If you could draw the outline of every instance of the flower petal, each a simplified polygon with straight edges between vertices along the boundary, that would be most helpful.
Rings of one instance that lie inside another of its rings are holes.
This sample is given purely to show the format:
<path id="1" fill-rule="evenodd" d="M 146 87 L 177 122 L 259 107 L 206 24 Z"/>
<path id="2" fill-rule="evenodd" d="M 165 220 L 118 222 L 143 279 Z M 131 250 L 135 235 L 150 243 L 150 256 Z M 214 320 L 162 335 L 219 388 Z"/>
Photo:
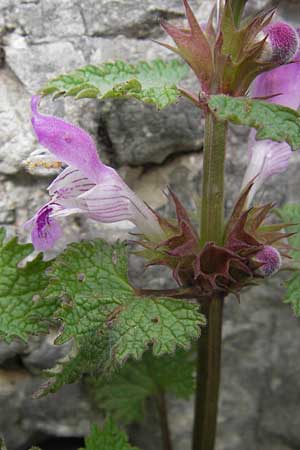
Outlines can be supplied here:
<path id="1" fill-rule="evenodd" d="M 34 96 L 31 101 L 32 117 L 32 124 L 37 137 L 40 143 L 53 153 L 59 160 L 78 169 L 87 177 L 93 181 L 97 182 L 105 167 L 99 158 L 96 147 L 91 137 L 84 130 L 57 117 L 44 115 L 38 111 L 38 106 L 40 97 Z"/>
<path id="2" fill-rule="evenodd" d="M 270 97 L 267 102 L 279 104 L 295 109 L 298 109 L 300 105 L 300 62 L 291 62 L 293 63 L 286 64 L 262 74 L 257 77 L 254 82 L 252 87 L 251 94 L 252 97 Z M 295 61 L 299 61 L 300 57 L 300 50 L 294 60 Z"/>
<path id="3" fill-rule="evenodd" d="M 73 167 L 69 166 L 60 173 L 53 181 L 48 188 L 49 194 L 52 196 L 56 196 L 60 198 L 74 198 L 80 195 L 95 186 L 95 183 L 83 175 L 81 171 Z"/>
<path id="4" fill-rule="evenodd" d="M 256 130 L 252 130 L 250 134 L 249 143 L 249 150 L 250 160 L 243 180 L 242 187 L 243 189 L 255 176 L 256 178 L 248 198 L 250 204 L 254 196 L 257 191 L 268 178 L 272 176 L 283 172 L 287 169 L 292 152 L 290 146 L 286 143 L 280 143 L 269 140 L 255 141 Z"/>
<path id="5" fill-rule="evenodd" d="M 110 175 L 104 177 L 102 181 L 84 194 L 80 195 L 78 199 L 82 208 L 86 210 L 90 218 L 105 223 L 111 223 L 124 220 L 128 220 L 134 223 L 138 227 L 140 232 L 146 235 L 147 237 L 162 236 L 163 233 L 156 217 L 149 207 L 132 191 L 113 169 L 110 168 Z"/>
<path id="6" fill-rule="evenodd" d="M 33 244 L 36 250 L 45 251 L 51 249 L 56 241 L 60 238 L 62 234 L 62 230 L 60 225 L 51 215 L 53 208 L 51 202 L 40 209 L 30 223 L 33 223 L 33 227 L 31 235 Z"/>

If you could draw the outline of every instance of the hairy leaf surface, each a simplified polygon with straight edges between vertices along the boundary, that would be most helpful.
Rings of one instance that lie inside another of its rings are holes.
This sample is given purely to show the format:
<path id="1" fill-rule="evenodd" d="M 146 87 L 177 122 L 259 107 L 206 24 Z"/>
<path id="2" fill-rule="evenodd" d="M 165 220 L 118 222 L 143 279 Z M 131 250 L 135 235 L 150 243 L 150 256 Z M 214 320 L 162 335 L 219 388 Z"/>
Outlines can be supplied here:
<path id="1" fill-rule="evenodd" d="M 105 423 L 102 429 L 96 425 L 92 426 L 89 436 L 85 438 L 85 449 L 79 449 L 82 450 L 140 450 L 137 448 L 132 446 L 128 443 L 128 439 L 125 433 L 118 428 L 114 421 L 110 418 L 108 418 Z"/>
<path id="2" fill-rule="evenodd" d="M 290 230 L 297 233 L 289 238 L 289 243 L 293 249 L 289 253 L 293 256 L 296 270 L 286 283 L 286 293 L 284 299 L 285 302 L 291 304 L 291 305 L 296 316 L 300 316 L 300 204 L 287 204 L 278 211 L 283 220 L 288 223 L 294 223 L 295 227 Z"/>
<path id="3" fill-rule="evenodd" d="M 51 264 L 42 260 L 42 255 L 40 254 L 31 261 L 21 265 L 22 261 L 33 253 L 33 246 L 30 244 L 19 244 L 16 237 L 5 243 L 5 233 L 4 229 L 0 229 L 0 335 L 6 342 L 10 342 L 13 338 L 18 337 L 23 340 L 26 341 L 30 335 L 45 333 L 48 328 L 48 321 L 51 320 L 54 312 L 57 308 L 57 303 L 55 298 L 46 300 L 43 294 L 44 290 L 48 284 L 48 280 L 45 272 Z"/>
<path id="4" fill-rule="evenodd" d="M 268 139 L 280 142 L 286 141 L 294 151 L 300 149 L 300 114 L 295 110 L 279 105 L 253 99 L 232 97 L 223 95 L 212 95 L 209 101 L 209 107 L 219 120 L 230 121 L 239 125 L 246 125 L 257 129 L 256 140 Z"/>
<path id="5" fill-rule="evenodd" d="M 154 355 L 158 356 L 175 351 L 176 347 L 188 348 L 192 339 L 198 338 L 200 331 L 200 326 L 205 324 L 205 317 L 199 313 L 197 304 L 170 298 L 144 297 L 137 296 L 127 277 L 127 252 L 125 243 L 109 244 L 99 239 L 94 241 L 83 241 L 69 246 L 52 264 L 49 274 L 50 283 L 47 290 L 48 298 L 60 298 L 61 306 L 57 313 L 62 325 L 62 332 L 56 341 L 57 345 L 73 339 L 76 351 L 67 361 L 60 362 L 51 375 L 50 384 L 42 387 L 42 393 L 54 392 L 64 384 L 76 381 L 82 374 L 100 372 L 119 366 L 129 358 L 140 359 L 150 345 Z"/>
<path id="6" fill-rule="evenodd" d="M 166 62 L 157 59 L 151 62 L 140 62 L 135 65 L 129 64 L 122 61 L 118 61 L 111 63 L 105 63 L 98 66 L 90 65 L 80 68 L 70 73 L 59 76 L 51 80 L 41 89 L 40 93 L 44 95 L 54 94 L 55 98 L 62 95 L 68 96 L 72 96 L 77 99 L 84 98 L 96 98 L 100 99 L 113 98 L 134 98 L 146 103 L 154 104 L 157 108 L 161 109 L 169 105 L 174 103 L 178 100 L 180 93 L 176 86 L 186 75 L 187 71 L 187 66 L 176 60 Z"/>

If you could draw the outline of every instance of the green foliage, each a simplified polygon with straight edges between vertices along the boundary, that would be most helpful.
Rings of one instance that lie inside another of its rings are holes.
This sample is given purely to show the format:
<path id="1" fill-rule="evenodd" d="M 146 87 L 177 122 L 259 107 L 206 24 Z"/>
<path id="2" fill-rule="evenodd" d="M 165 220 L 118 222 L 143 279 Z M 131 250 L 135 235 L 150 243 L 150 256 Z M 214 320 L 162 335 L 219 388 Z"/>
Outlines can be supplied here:
<path id="1" fill-rule="evenodd" d="M 235 25 L 239 25 L 241 17 L 242 17 L 245 6 L 248 0 L 231 0 L 231 5 L 234 18 L 235 22 Z"/>
<path id="2" fill-rule="evenodd" d="M 287 288 L 284 300 L 287 303 L 291 304 L 294 312 L 296 316 L 300 316 L 300 204 L 287 204 L 278 211 L 282 219 L 287 223 L 294 223 L 295 225 L 291 231 L 297 233 L 289 238 L 289 243 L 292 248 L 290 252 L 289 252 L 294 259 L 296 271 L 286 283 L 286 288 Z"/>
<path id="3" fill-rule="evenodd" d="M 118 61 L 111 63 L 105 63 L 98 66 L 90 65 L 80 68 L 70 73 L 59 76 L 49 81 L 40 91 L 41 94 L 46 95 L 52 94 L 56 97 L 63 95 L 68 96 L 72 96 L 77 99 L 84 98 L 96 98 L 100 99 L 113 98 L 135 98 L 143 102 L 153 104 L 160 109 L 174 103 L 178 100 L 180 93 L 176 86 L 181 79 L 184 78 L 187 72 L 187 66 L 176 60 L 166 62 L 157 59 L 151 62 L 140 62 L 135 65 L 129 64 L 122 61 Z"/>
<path id="4" fill-rule="evenodd" d="M 60 298 L 61 306 L 56 315 L 62 322 L 62 332 L 55 343 L 63 343 L 71 339 L 75 342 L 75 353 L 66 361 L 62 361 L 50 375 L 52 380 L 39 391 L 39 395 L 54 392 L 66 383 L 75 382 L 83 373 L 103 371 L 116 367 L 130 357 L 137 359 L 141 358 L 145 350 L 151 345 L 155 356 L 174 352 L 176 346 L 187 348 L 193 338 L 197 338 L 200 332 L 200 325 L 205 325 L 205 318 L 198 310 L 198 305 L 185 301 L 166 298 L 138 297 L 127 279 L 127 253 L 125 244 L 119 243 L 111 245 L 99 239 L 92 242 L 83 241 L 69 246 L 65 252 L 55 259 L 48 274 L 50 281 L 47 291 L 48 299 Z"/>
<path id="5" fill-rule="evenodd" d="M 91 426 L 91 431 L 89 435 L 85 440 L 85 450 L 140 450 L 137 448 L 132 446 L 128 443 L 128 439 L 125 433 L 119 430 L 119 429 L 111 418 L 108 418 L 106 421 L 102 430 L 96 425 Z"/>
<path id="6" fill-rule="evenodd" d="M 174 355 L 166 355 L 158 358 L 153 356 L 150 351 L 145 353 L 141 361 L 130 361 L 111 376 L 90 377 L 87 381 L 91 397 L 101 408 L 110 413 L 118 420 L 122 420 L 123 423 L 129 423 L 133 421 L 138 421 L 143 419 L 146 401 L 149 397 L 158 395 L 163 391 L 167 391 L 174 394 L 179 398 L 187 399 L 193 394 L 195 381 L 194 376 L 195 364 L 193 356 L 190 352 L 186 352 L 182 350 L 178 350 Z"/>
<path id="7" fill-rule="evenodd" d="M 48 394 L 57 392 L 60 388 L 66 384 L 71 384 L 77 382 L 83 374 L 100 373 L 104 372 L 104 371 L 112 368 L 107 366 L 110 364 L 110 347 L 108 337 L 103 334 L 91 333 L 74 343 L 72 350 L 67 357 L 59 361 L 55 367 L 45 372 L 45 373 L 50 379 L 42 385 L 34 395 L 35 398 L 39 398 Z"/>
<path id="8" fill-rule="evenodd" d="M 24 259 L 31 256 L 33 249 L 32 244 L 27 244 L 23 245 L 18 243 L 16 237 L 5 243 L 5 233 L 4 229 L 0 229 L 0 335 L 6 342 L 10 342 L 13 338 L 18 337 L 26 341 L 29 335 L 45 333 L 49 325 L 49 321 L 57 307 L 57 303 L 55 298 L 46 300 L 43 294 L 48 282 L 45 272 L 51 264 L 42 260 L 42 255 L 40 254 L 31 261 L 21 266 L 20 265 Z"/>
<path id="9" fill-rule="evenodd" d="M 257 129 L 256 139 L 260 140 L 269 139 L 280 142 L 285 141 L 291 146 L 294 151 L 300 149 L 300 114 L 296 111 L 283 106 L 253 99 L 231 97 L 223 95 L 212 95 L 209 101 L 209 107 L 219 120 L 227 120 L 239 125 L 246 125 Z"/>

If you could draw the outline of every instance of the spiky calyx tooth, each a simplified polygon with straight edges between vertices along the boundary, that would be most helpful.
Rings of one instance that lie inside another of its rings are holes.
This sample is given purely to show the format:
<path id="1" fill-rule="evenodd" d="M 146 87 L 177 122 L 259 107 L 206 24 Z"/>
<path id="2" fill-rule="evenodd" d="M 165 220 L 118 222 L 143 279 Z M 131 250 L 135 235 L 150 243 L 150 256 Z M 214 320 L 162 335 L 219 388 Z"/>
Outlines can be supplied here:
<path id="1" fill-rule="evenodd" d="M 258 270 L 259 273 L 264 277 L 269 277 L 275 274 L 280 268 L 282 264 L 282 260 L 279 251 L 275 248 L 271 246 L 263 246 L 265 247 L 255 255 L 255 259 L 258 263 L 262 263 Z"/>
<path id="2" fill-rule="evenodd" d="M 292 61 L 299 49 L 299 35 L 295 28 L 284 22 L 279 22 L 272 24 L 268 25 L 261 33 L 261 38 L 267 36 L 265 47 L 262 57 L 263 60 L 268 61 L 272 61 L 284 64 Z"/>

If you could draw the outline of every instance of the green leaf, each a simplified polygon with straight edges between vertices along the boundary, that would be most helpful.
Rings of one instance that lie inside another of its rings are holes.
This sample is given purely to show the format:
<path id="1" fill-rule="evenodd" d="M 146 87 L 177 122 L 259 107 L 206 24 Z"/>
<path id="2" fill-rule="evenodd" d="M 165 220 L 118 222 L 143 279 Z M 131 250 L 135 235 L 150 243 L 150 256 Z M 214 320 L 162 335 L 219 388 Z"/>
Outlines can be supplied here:
<path id="1" fill-rule="evenodd" d="M 190 352 L 186 352 L 182 350 L 178 350 L 174 355 L 168 355 L 158 358 L 153 356 L 150 352 L 146 352 L 141 361 L 130 361 L 110 377 L 104 376 L 96 376 L 88 378 L 87 383 L 91 397 L 100 408 L 112 414 L 116 419 L 126 423 L 143 420 L 145 409 L 145 402 L 149 397 L 157 395 L 162 391 L 170 392 L 174 394 L 179 398 L 187 399 L 193 394 L 195 382 L 194 378 L 195 362 Z"/>
<path id="2" fill-rule="evenodd" d="M 72 350 L 68 356 L 59 361 L 55 367 L 45 372 L 45 373 L 50 379 L 42 385 L 34 395 L 35 398 L 39 398 L 48 394 L 57 392 L 63 385 L 75 383 L 81 378 L 83 374 L 92 374 L 103 373 L 111 362 L 110 353 L 110 348 L 109 335 L 98 333 L 91 333 L 83 338 L 74 343 Z"/>
<path id="3" fill-rule="evenodd" d="M 24 259 L 32 254 L 33 248 L 31 244 L 19 244 L 16 237 L 5 243 L 5 232 L 2 228 L 0 231 L 0 335 L 6 342 L 10 342 L 13 338 L 18 337 L 26 341 L 29 335 L 44 333 L 48 330 L 49 322 L 57 308 L 57 304 L 56 299 L 46 300 L 44 297 L 43 292 L 48 284 L 48 279 L 44 272 L 49 268 L 50 263 L 42 260 L 42 254 L 39 255 L 31 261 L 22 266 L 20 264 Z"/>
<path id="4" fill-rule="evenodd" d="M 129 357 L 139 359 L 150 344 L 155 355 L 160 355 L 174 352 L 176 347 L 188 348 L 191 340 L 198 337 L 200 333 L 200 325 L 205 325 L 205 317 L 199 313 L 197 304 L 175 299 L 167 298 L 137 297 L 127 278 L 127 253 L 125 244 L 118 243 L 111 245 L 99 239 L 92 242 L 83 241 L 69 246 L 66 251 L 53 262 L 49 273 L 50 281 L 47 291 L 49 299 L 60 298 L 63 304 L 57 314 L 63 325 L 63 330 L 56 343 L 63 343 L 73 338 L 76 343 L 78 352 L 76 358 L 60 368 L 60 374 L 55 377 L 53 390 L 66 382 L 71 382 L 87 371 L 95 371 L 95 366 L 101 361 L 102 366 L 113 367 L 121 364 Z M 85 350 L 91 346 L 90 336 L 105 340 L 103 359 L 99 344 L 99 354 L 93 362 L 92 355 L 90 365 L 86 363 L 86 355 L 93 350 Z"/>
<path id="5" fill-rule="evenodd" d="M 96 425 L 92 425 L 90 435 L 85 438 L 85 449 L 88 450 L 140 450 L 137 448 L 132 446 L 128 443 L 128 439 L 125 433 L 119 430 L 119 429 L 111 418 L 108 418 L 106 421 L 102 430 Z"/>
<path id="6" fill-rule="evenodd" d="M 291 276 L 286 283 L 286 291 L 284 299 L 285 302 L 291 304 L 295 315 L 300 317 L 300 204 L 285 204 L 281 209 L 277 210 L 281 217 L 285 223 L 292 223 L 297 224 L 289 231 L 297 233 L 289 238 L 289 243 L 292 248 L 289 254 L 293 257 L 296 264 L 298 271 Z"/>
<path id="7" fill-rule="evenodd" d="M 173 352 L 177 346 L 185 348 L 189 346 L 191 339 L 198 337 L 200 331 L 199 326 L 205 323 L 204 316 L 199 313 L 197 304 L 168 298 L 137 297 L 127 278 L 127 258 L 126 245 L 119 243 L 111 245 L 99 239 L 92 242 L 84 241 L 80 243 L 70 245 L 66 251 L 53 262 L 48 293 L 65 299 L 57 316 L 62 320 L 64 328 L 56 343 L 63 343 L 73 337 L 78 340 L 96 330 L 111 330 L 112 352 L 114 359 L 121 363 L 131 356 L 137 359 L 141 357 L 148 345 L 153 343 L 153 351 L 155 355 Z"/>
<path id="8" fill-rule="evenodd" d="M 219 120 L 230 121 L 239 125 L 246 125 L 257 129 L 256 139 L 261 140 L 268 139 L 280 142 L 286 141 L 291 146 L 294 151 L 300 149 L 300 114 L 296 111 L 280 105 L 270 103 L 263 101 L 245 98 L 239 98 L 222 95 L 212 95 L 208 103 L 209 107 Z"/>
<path id="9" fill-rule="evenodd" d="M 178 100 L 180 93 L 176 86 L 187 74 L 187 66 L 176 60 L 165 62 L 158 59 L 151 62 L 140 62 L 135 65 L 129 64 L 122 61 L 117 61 L 113 63 L 105 63 L 98 66 L 90 65 L 80 68 L 70 73 L 59 76 L 49 81 L 39 92 L 43 95 L 54 94 L 54 98 L 62 95 L 75 97 L 76 99 L 85 98 L 97 98 L 101 100 L 108 98 L 135 98 L 143 102 L 153 104 L 160 109 L 174 103 Z"/>

